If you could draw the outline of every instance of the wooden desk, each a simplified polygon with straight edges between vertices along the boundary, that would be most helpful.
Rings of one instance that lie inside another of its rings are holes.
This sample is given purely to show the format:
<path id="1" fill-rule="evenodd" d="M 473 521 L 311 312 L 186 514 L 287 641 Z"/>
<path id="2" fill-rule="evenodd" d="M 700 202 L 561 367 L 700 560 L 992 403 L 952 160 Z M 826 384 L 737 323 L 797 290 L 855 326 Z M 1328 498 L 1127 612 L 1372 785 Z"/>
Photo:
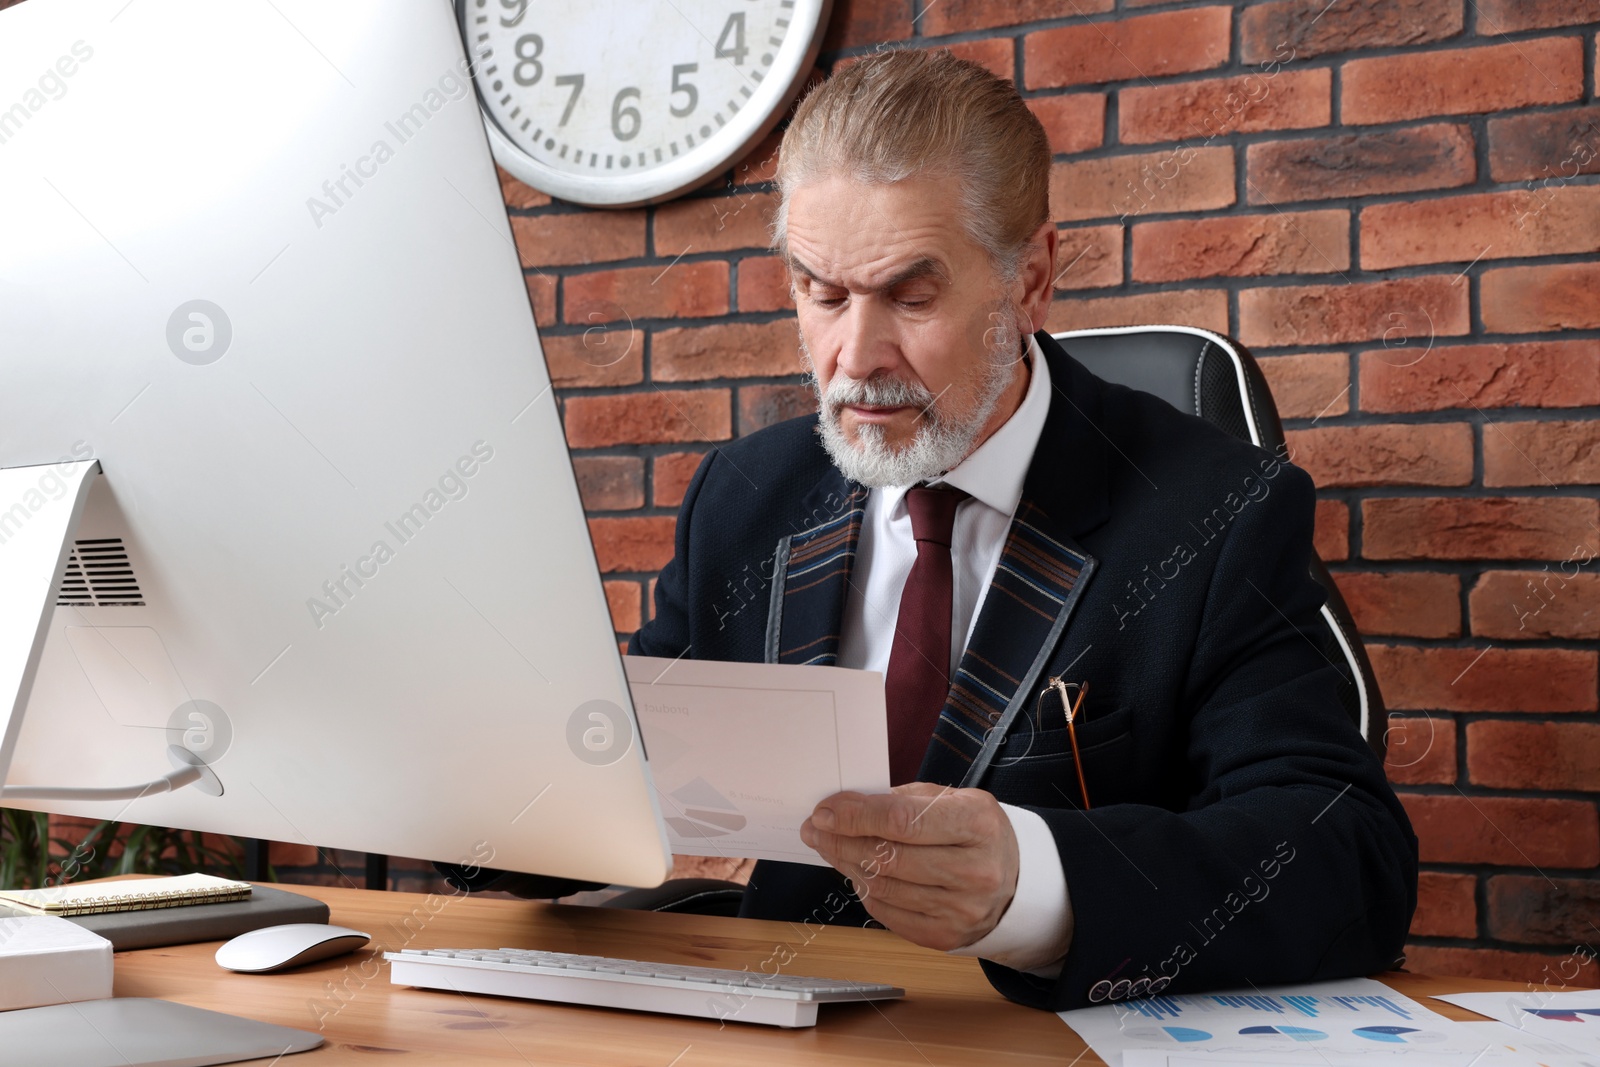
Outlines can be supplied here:
<path id="1" fill-rule="evenodd" d="M 975 961 L 920 949 L 885 931 L 560 906 L 518 901 L 286 886 L 329 903 L 332 922 L 370 932 L 374 943 L 357 953 L 276 975 L 227 973 L 213 962 L 216 942 L 118 953 L 115 995 L 157 997 L 324 1034 L 326 1046 L 282 1061 L 283 1067 L 381 1063 L 383 1054 L 405 1053 L 407 1065 L 514 1064 L 627 1064 L 641 1067 L 764 1066 L 786 1063 L 883 1065 L 1102 1064 L 1054 1014 L 1013 1005 L 991 989 Z M 524 1001 L 391 986 L 381 953 L 407 947 L 530 947 L 700 965 L 757 968 L 784 944 L 794 953 L 786 973 L 890 982 L 908 990 L 903 1001 L 822 1006 L 816 1028 L 795 1030 Z M 1390 973 L 1380 977 L 1397 990 L 1418 999 L 1432 993 L 1522 988 L 1514 984 Z M 1427 1002 L 1435 1011 L 1462 1020 L 1476 1016 L 1440 1002 Z"/>

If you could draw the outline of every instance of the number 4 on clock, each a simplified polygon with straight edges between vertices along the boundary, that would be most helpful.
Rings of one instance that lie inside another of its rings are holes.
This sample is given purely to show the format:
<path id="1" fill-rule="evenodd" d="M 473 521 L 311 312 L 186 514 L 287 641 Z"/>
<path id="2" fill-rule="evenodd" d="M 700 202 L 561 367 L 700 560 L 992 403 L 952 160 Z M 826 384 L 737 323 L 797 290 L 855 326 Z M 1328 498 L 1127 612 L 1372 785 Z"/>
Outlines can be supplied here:
<path id="1" fill-rule="evenodd" d="M 731 58 L 736 65 L 742 64 L 744 58 L 749 50 L 745 44 L 745 16 L 743 11 L 730 14 L 717 41 L 715 54 L 715 58 Z M 731 35 L 733 42 L 731 47 L 727 47 Z"/>

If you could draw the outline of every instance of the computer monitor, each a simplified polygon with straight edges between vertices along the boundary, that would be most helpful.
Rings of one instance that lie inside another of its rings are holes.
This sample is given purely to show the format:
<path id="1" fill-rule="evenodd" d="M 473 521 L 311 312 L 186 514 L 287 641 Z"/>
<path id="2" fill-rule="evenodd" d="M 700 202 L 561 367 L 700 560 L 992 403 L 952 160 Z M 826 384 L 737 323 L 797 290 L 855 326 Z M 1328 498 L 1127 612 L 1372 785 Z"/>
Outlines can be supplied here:
<path id="1" fill-rule="evenodd" d="M 661 882 L 671 862 L 551 384 L 452 10 L 443 0 L 277 0 L 269 5 L 170 0 L 30 0 L 0 13 L 0 469 L 0 566 L 62 589 L 52 604 L 0 596 L 0 733 L 14 749 L 0 767 L 9 806 L 636 885 Z M 123 792 L 175 770 L 173 790 L 128 800 Z M 119 799 L 70 801 L 39 789 L 107 789 Z"/>

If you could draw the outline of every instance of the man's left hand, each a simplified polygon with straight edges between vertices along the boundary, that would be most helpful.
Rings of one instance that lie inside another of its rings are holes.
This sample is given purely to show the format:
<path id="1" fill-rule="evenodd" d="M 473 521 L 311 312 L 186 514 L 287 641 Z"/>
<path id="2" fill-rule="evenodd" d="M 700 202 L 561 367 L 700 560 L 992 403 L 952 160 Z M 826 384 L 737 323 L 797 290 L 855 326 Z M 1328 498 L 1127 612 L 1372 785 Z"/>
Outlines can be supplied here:
<path id="1" fill-rule="evenodd" d="M 943 951 L 971 945 L 993 930 L 1015 894 L 1019 861 L 1018 845 L 1009 818 L 991 794 L 979 789 L 957 789 L 919 782 L 896 786 L 887 794 L 838 793 L 821 801 L 801 828 L 802 840 L 848 878 L 869 914 L 890 929 L 917 944 Z"/>

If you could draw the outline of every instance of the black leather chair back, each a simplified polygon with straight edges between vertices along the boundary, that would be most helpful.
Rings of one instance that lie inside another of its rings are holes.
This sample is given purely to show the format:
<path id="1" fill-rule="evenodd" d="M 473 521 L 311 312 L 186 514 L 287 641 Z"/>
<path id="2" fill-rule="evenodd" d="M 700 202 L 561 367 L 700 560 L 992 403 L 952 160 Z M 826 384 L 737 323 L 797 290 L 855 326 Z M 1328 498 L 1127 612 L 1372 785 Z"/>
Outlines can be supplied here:
<path id="1" fill-rule="evenodd" d="M 1282 426 L 1266 382 L 1255 361 L 1240 345 L 1221 335 L 1195 327 L 1162 325 L 1068 331 L 1053 335 L 1070 354 L 1099 378 L 1155 395 L 1184 412 L 1198 416 L 1234 436 L 1287 457 Z M 1341 668 L 1340 698 L 1368 743 L 1381 758 L 1384 754 L 1387 717 L 1368 657 L 1342 596 L 1320 559 L 1313 553 L 1310 573 L 1328 594 L 1321 614 L 1325 625 L 1320 644 L 1330 662 Z"/>

